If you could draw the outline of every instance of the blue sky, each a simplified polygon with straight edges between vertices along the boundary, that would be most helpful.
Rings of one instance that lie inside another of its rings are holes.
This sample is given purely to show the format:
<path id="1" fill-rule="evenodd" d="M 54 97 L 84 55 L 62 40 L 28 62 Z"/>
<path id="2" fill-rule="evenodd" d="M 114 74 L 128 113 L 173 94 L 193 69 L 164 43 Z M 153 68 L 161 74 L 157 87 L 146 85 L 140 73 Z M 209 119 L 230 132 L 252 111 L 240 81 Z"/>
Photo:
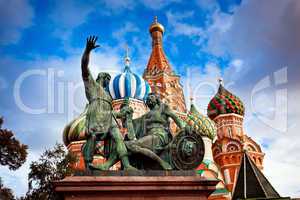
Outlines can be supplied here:
<path id="1" fill-rule="evenodd" d="M 91 1 L 54 0 L 50 1 L 20 1 L 14 0 L 8 1 L 0 0 L 0 95 L 0 115 L 5 116 L 5 127 L 13 130 L 22 141 L 29 145 L 29 153 L 28 162 L 16 172 L 11 172 L 5 167 L 0 167 L 0 173 L 5 183 L 14 189 L 19 196 L 27 191 L 27 176 L 29 163 L 37 158 L 44 149 L 51 147 L 57 142 L 62 142 L 61 133 L 65 124 L 81 112 L 86 102 L 81 84 L 80 69 L 80 59 L 87 35 L 98 35 L 101 47 L 92 54 L 91 67 L 95 76 L 98 71 L 107 71 L 114 74 L 122 70 L 126 44 L 130 47 L 131 69 L 137 73 L 142 74 L 151 52 L 151 40 L 148 29 L 155 15 L 165 28 L 164 49 L 173 68 L 181 77 L 181 82 L 185 91 L 186 101 L 189 106 L 189 97 L 192 91 L 195 98 L 195 103 L 201 112 L 205 113 L 207 104 L 216 91 L 218 78 L 222 77 L 226 87 L 241 98 L 246 105 L 245 132 L 261 144 L 266 155 L 264 172 L 281 195 L 300 196 L 299 183 L 300 152 L 299 129 L 300 110 L 298 104 L 300 96 L 299 80 L 300 46 L 300 28 L 299 24 L 300 12 L 300 0 L 275 0 L 271 1 L 247 0 L 199 0 L 191 1 L 175 0 L 167 1 L 159 0 L 119 1 L 115 0 Z"/>

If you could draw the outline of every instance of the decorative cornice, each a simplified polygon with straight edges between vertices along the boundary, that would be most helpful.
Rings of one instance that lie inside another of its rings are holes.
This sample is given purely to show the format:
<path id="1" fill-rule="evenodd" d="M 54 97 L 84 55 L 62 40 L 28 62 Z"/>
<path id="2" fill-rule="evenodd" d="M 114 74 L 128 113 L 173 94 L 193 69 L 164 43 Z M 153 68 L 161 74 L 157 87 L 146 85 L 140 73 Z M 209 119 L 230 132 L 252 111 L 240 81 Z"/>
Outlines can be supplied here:
<path id="1" fill-rule="evenodd" d="M 214 118 L 213 120 L 215 121 L 221 118 L 229 117 L 230 116 L 234 116 L 243 120 L 245 118 L 242 116 L 234 113 L 230 113 L 228 114 L 221 114 Z"/>

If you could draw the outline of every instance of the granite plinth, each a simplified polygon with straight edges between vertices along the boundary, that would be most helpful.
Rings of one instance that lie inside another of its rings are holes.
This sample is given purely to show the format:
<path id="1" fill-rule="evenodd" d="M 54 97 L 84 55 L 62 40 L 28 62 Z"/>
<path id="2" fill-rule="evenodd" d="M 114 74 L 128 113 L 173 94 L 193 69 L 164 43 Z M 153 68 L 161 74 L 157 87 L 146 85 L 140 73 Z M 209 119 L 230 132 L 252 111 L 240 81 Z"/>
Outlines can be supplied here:
<path id="1" fill-rule="evenodd" d="M 57 182 L 54 182 L 55 190 L 63 196 L 65 200 L 80 200 L 84 199 L 89 200 L 115 200 L 119 199 L 126 200 L 148 199 L 165 200 L 205 200 L 216 189 L 216 185 L 219 181 L 215 179 L 206 179 L 192 172 L 176 171 L 144 172 L 145 176 L 138 172 L 119 172 L 100 172 L 106 175 L 98 176 L 81 174 L 80 176 L 71 176 Z"/>

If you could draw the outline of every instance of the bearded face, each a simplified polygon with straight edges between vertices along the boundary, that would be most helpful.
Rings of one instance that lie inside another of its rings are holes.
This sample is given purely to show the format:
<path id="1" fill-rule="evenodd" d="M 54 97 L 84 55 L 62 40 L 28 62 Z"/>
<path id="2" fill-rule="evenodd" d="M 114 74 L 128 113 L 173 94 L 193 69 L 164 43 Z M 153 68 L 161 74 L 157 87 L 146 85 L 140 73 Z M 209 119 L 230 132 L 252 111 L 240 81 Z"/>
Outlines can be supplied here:
<path id="1" fill-rule="evenodd" d="M 110 81 L 110 77 L 108 76 L 106 76 L 103 83 L 103 87 L 106 88 L 109 86 Z"/>
<path id="2" fill-rule="evenodd" d="M 157 96 L 156 98 L 155 94 L 149 94 L 146 100 L 146 102 L 147 106 L 151 109 L 154 108 L 157 103 Z"/>

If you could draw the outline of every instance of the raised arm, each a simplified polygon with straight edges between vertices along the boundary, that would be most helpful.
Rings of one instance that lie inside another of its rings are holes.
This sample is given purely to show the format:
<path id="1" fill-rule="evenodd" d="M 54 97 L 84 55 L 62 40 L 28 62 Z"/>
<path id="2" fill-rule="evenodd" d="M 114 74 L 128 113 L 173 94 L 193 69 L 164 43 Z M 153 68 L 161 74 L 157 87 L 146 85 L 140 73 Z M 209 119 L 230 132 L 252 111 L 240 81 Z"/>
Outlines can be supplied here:
<path id="1" fill-rule="evenodd" d="M 90 99 L 91 94 L 91 91 L 90 91 L 95 83 L 95 82 L 92 76 L 88 67 L 89 63 L 90 52 L 94 49 L 100 46 L 98 45 L 96 45 L 97 37 L 95 36 L 90 36 L 89 38 L 88 36 L 86 43 L 86 47 L 83 54 L 81 61 L 82 76 L 84 83 L 86 91 L 87 98 Z"/>
<path id="2" fill-rule="evenodd" d="M 89 60 L 90 52 L 94 49 L 100 46 L 95 44 L 98 38 L 95 36 L 90 36 L 89 38 L 88 36 L 86 43 L 86 47 L 83 54 L 81 62 L 82 73 L 82 77 L 84 81 L 87 81 L 89 77 L 90 79 L 91 74 L 90 74 L 88 66 L 89 62 Z"/>

